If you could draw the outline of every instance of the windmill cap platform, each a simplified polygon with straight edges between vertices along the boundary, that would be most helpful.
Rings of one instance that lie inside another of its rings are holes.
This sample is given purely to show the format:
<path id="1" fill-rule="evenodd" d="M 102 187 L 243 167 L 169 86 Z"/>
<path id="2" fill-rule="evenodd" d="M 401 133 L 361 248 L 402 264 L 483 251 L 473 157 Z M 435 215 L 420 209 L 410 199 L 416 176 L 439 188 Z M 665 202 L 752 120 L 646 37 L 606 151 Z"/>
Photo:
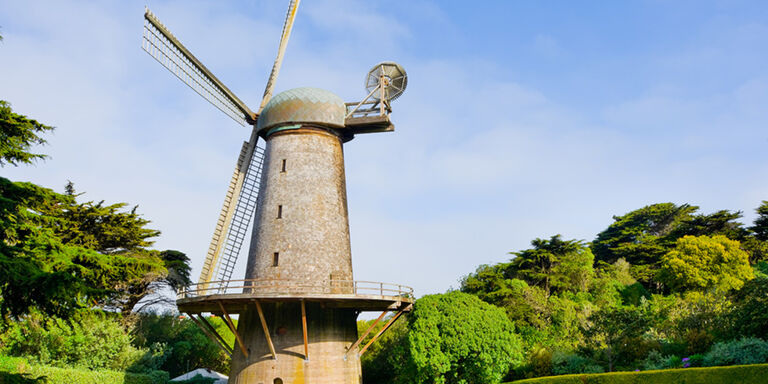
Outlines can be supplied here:
<path id="1" fill-rule="evenodd" d="M 288 90 L 280 93 L 273 97 L 266 105 L 258 118 L 257 130 L 268 136 L 270 129 L 291 124 L 314 124 L 336 128 L 345 128 L 346 107 L 343 99 L 329 91 L 317 88 L 307 87 L 301 87 Z"/>

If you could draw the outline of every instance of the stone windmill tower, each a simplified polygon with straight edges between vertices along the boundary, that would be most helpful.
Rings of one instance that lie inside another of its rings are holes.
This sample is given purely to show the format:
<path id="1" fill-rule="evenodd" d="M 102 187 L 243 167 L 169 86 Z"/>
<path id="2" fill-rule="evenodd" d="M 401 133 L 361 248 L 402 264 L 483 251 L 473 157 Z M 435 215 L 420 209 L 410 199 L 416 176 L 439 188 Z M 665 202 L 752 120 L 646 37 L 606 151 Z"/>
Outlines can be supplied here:
<path id="1" fill-rule="evenodd" d="M 391 62 L 378 63 L 368 74 L 366 81 L 367 96 L 361 102 L 347 103 L 331 92 L 315 88 L 296 88 L 271 96 L 299 1 L 291 1 L 276 60 L 258 113 L 253 113 L 179 42 L 148 10 L 145 14 L 144 49 L 202 96 L 241 124 L 253 126 L 250 140 L 244 144 L 198 283 L 180 292 L 177 305 L 232 357 L 230 384 L 361 383 L 360 355 L 403 313 L 410 310 L 413 300 L 413 290 L 407 286 L 353 280 L 343 154 L 342 145 L 358 134 L 394 131 L 390 118 L 391 102 L 401 94 L 408 83 L 403 67 Z M 251 219 L 255 217 L 244 279 L 232 281 L 231 276 Z M 236 337 L 236 348 L 232 350 L 201 313 L 211 313 L 222 316 Z M 357 335 L 356 318 L 361 311 L 382 311 L 381 315 L 365 333 Z M 396 313 L 367 345 L 359 349 L 362 340 L 390 312 Z M 231 319 L 232 314 L 239 314 L 237 327 Z"/>

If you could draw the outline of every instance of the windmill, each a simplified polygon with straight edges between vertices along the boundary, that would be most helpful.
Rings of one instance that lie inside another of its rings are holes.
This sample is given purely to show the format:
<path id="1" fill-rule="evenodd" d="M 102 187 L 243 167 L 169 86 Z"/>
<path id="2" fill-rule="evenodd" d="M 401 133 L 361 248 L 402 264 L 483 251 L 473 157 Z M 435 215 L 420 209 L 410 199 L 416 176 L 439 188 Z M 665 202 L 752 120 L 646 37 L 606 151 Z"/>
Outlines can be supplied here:
<path id="1" fill-rule="evenodd" d="M 298 88 L 272 95 L 299 4 L 299 0 L 291 0 L 289 5 L 275 61 L 259 108 L 254 113 L 174 37 L 168 29 L 147 9 L 144 16 L 143 49 L 201 96 L 241 125 L 252 127 L 249 139 L 243 144 L 201 272 L 198 283 L 180 291 L 177 305 L 232 358 L 230 383 L 361 383 L 360 355 L 405 312 L 410 311 L 413 301 L 413 289 L 402 285 L 353 280 L 342 144 L 351 140 L 358 134 L 394 131 L 390 120 L 391 102 L 402 94 L 407 85 L 407 73 L 398 63 L 384 62 L 375 65 L 366 76 L 365 87 L 368 94 L 361 101 L 347 103 L 331 92 L 316 88 Z M 229 347 L 201 313 L 221 315 L 236 338 L 236 350 Z M 246 270 L 244 279 L 232 280 L 234 268 L 252 218 L 254 218 Z M 371 327 L 358 338 L 356 318 L 361 311 L 383 311 Z M 396 313 L 364 347 L 359 348 L 362 341 L 389 311 Z M 240 314 L 236 327 L 229 314 Z"/>

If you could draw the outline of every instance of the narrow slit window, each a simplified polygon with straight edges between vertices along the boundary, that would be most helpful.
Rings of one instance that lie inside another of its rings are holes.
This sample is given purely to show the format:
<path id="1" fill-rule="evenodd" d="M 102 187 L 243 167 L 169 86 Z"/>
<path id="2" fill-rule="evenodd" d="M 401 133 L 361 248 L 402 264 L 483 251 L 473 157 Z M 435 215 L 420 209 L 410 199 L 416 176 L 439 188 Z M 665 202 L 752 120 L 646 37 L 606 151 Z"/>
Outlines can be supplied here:
<path id="1" fill-rule="evenodd" d="M 286 159 L 282 159 L 281 172 L 286 172 Z"/>
<path id="2" fill-rule="evenodd" d="M 277 267 L 279 263 L 279 253 L 277 252 L 276 251 L 273 255 L 273 267 Z"/>
<path id="3" fill-rule="evenodd" d="M 283 205 L 282 207 L 282 205 L 278 205 L 278 209 L 277 216 L 278 219 L 282 218 Z"/>

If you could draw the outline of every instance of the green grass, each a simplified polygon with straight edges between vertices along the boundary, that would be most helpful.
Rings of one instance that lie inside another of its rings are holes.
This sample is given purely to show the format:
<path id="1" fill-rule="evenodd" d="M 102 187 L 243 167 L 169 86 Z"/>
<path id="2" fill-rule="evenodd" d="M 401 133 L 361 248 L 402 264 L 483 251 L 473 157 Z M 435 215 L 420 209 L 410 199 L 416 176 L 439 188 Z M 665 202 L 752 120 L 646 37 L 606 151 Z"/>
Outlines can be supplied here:
<path id="1" fill-rule="evenodd" d="M 30 384 L 34 383 L 47 384 L 165 384 L 168 380 L 168 373 L 163 371 L 154 371 L 149 374 L 142 374 L 105 370 L 90 370 L 70 368 L 61 368 L 39 365 L 30 365 L 25 358 L 0 356 L 0 384 Z"/>
<path id="2" fill-rule="evenodd" d="M 650 383 L 657 384 L 757 384 L 768 382 L 768 364 L 756 364 L 754 365 L 747 365 L 720 367 L 672 369 L 635 372 L 618 372 L 598 374 L 583 374 L 554 376 L 514 381 L 514 384 L 642 384 Z"/>

